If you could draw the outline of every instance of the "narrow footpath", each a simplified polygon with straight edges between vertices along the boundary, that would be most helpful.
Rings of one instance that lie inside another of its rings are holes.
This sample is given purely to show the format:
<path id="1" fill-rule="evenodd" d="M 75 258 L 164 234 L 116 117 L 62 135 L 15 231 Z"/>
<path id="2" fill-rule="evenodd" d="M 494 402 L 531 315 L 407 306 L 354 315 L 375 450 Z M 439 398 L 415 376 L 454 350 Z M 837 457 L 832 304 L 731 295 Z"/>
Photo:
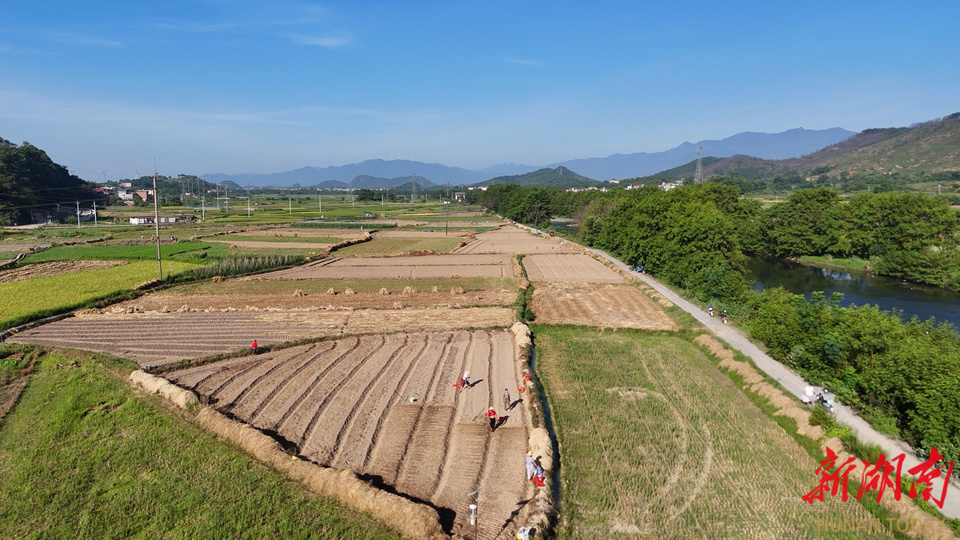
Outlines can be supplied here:
<path id="1" fill-rule="evenodd" d="M 608 260 L 633 276 L 641 280 L 666 298 L 692 315 L 709 330 L 732 347 L 752 359 L 756 366 L 768 375 L 776 380 L 789 392 L 799 398 L 807 384 L 803 378 L 779 362 L 773 359 L 750 341 L 736 328 L 721 323 L 718 318 L 712 318 L 702 309 L 681 297 L 670 289 L 649 275 L 638 273 L 611 255 L 592 248 L 592 252 Z M 850 408 L 841 404 L 836 405 L 836 419 L 839 424 L 849 426 L 854 434 L 862 441 L 879 446 L 888 458 L 905 454 L 904 471 L 919 465 L 921 461 L 915 457 L 913 449 L 903 441 L 898 440 L 876 431 Z M 954 478 L 948 487 L 943 507 L 940 511 L 946 517 L 960 519 L 960 483 Z M 933 488 L 932 497 L 939 499 L 943 486 L 942 481 L 938 478 Z"/>

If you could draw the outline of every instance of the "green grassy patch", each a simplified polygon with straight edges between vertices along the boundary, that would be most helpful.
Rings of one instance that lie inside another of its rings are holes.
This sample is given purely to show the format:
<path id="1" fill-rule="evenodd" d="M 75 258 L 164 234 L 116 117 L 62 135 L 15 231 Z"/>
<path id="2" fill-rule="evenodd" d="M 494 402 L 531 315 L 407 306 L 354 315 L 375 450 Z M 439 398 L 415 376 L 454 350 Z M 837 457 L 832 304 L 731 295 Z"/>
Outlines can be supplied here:
<path id="1" fill-rule="evenodd" d="M 46 354 L 42 357 L 17 406 L 0 426 L 0 533 L 3 537 L 108 538 L 232 538 L 397 538 L 397 534 L 375 519 L 313 494 L 233 446 L 220 441 L 194 424 L 190 419 L 163 406 L 157 398 L 134 393 L 122 378 L 136 366 L 106 358 L 83 355 Z"/>
<path id="2" fill-rule="evenodd" d="M 0 298 L 5 299 L 0 305 L 0 328 L 6 328 L 27 320 L 55 314 L 90 305 L 96 300 L 121 291 L 129 291 L 133 286 L 158 278 L 158 269 L 156 261 L 140 261 L 127 264 L 82 272 L 76 272 L 17 281 L 0 283 Z M 196 265 L 174 261 L 163 261 L 163 271 L 165 277 L 172 273 L 176 274 L 196 267 Z"/>
<path id="3" fill-rule="evenodd" d="M 419 238 L 386 237 L 382 238 L 376 238 L 371 241 L 352 245 L 340 249 L 336 252 L 338 256 L 386 256 L 401 255 L 415 251 L 423 251 L 430 250 L 440 253 L 445 253 L 457 247 L 462 239 L 457 237 Z"/>
<path id="4" fill-rule="evenodd" d="M 800 263 L 808 265 L 834 269 L 861 271 L 865 271 L 869 269 L 870 265 L 870 261 L 856 257 L 850 258 L 839 258 L 826 255 L 828 256 L 803 256 L 798 259 Z"/>
<path id="5" fill-rule="evenodd" d="M 140 245 L 88 245 L 52 247 L 46 250 L 29 255 L 24 260 L 29 263 L 69 260 L 157 260 L 157 249 L 155 244 L 148 243 Z M 161 244 L 161 258 L 165 259 L 174 255 L 203 250 L 210 248 L 209 244 L 194 242 L 177 242 L 179 243 Z"/>
<path id="6" fill-rule="evenodd" d="M 818 485 L 814 471 L 819 464 L 778 425 L 738 390 L 736 383 L 716 368 L 715 362 L 685 336 L 664 332 L 650 332 L 622 329 L 610 333 L 582 327 L 533 325 L 537 350 L 536 369 L 544 388 L 555 423 L 562 462 L 563 513 L 558 532 L 562 538 L 606 537 L 618 532 L 700 538 L 791 537 L 825 537 L 821 525 L 831 520 L 861 521 L 874 519 L 861 505 L 830 498 L 811 506 L 800 498 Z M 886 534 L 849 534 L 845 537 L 886 537 Z M 844 538 L 843 531 L 829 535 Z"/>

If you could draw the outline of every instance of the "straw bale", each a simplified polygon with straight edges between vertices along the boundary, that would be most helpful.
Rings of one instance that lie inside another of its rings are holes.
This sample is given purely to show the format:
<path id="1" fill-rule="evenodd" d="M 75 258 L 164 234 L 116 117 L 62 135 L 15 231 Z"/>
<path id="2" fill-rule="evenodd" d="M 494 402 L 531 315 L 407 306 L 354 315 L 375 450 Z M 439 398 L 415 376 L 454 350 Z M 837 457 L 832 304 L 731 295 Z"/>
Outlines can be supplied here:
<path id="1" fill-rule="evenodd" d="M 184 409 L 189 409 L 199 406 L 199 401 L 196 395 L 192 392 L 176 386 L 165 379 L 152 375 L 140 370 L 131 373 L 129 379 L 132 384 L 139 386 L 150 393 L 157 394 Z"/>
<path id="2" fill-rule="evenodd" d="M 528 441 L 528 446 L 534 457 L 540 457 L 540 461 L 541 465 L 545 471 L 551 470 L 553 463 L 552 444 L 548 433 L 546 429 L 542 427 L 538 427 L 533 429 L 530 433 Z"/>
<path id="3" fill-rule="evenodd" d="M 205 407 L 197 416 L 198 422 L 207 429 L 239 445 L 258 459 L 286 473 L 315 492 L 338 499 L 356 510 L 368 512 L 400 531 L 405 537 L 419 539 L 437 539 L 446 538 L 439 521 L 439 516 L 435 509 L 378 489 L 358 479 L 352 471 L 327 468 L 297 459 L 285 453 L 278 442 L 248 425 L 230 419 L 210 407 Z"/>

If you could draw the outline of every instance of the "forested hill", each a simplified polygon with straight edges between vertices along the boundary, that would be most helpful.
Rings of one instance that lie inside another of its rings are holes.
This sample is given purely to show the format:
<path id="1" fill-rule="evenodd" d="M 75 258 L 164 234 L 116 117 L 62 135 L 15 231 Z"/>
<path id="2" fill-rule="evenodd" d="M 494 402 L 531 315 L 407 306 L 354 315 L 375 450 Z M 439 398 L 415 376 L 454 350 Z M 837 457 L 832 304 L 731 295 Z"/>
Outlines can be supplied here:
<path id="1" fill-rule="evenodd" d="M 782 160 L 766 160 L 742 155 L 738 155 L 706 163 L 704 158 L 704 176 L 736 172 L 740 177 L 750 179 L 768 179 L 780 175 L 818 176 L 824 174 L 835 178 L 848 175 L 902 172 L 918 174 L 960 170 L 960 112 L 946 117 L 907 128 L 868 129 L 846 140 L 801 157 Z M 689 175 L 693 165 L 689 164 L 660 174 L 675 172 L 675 176 Z"/>
<path id="2" fill-rule="evenodd" d="M 520 175 L 497 177 L 478 184 L 482 186 L 487 185 L 514 184 L 526 187 L 536 186 L 541 187 L 557 187 L 564 188 L 597 186 L 599 182 L 580 175 L 562 166 L 552 169 L 546 168 Z"/>
<path id="3" fill-rule="evenodd" d="M 29 223 L 31 219 L 31 211 L 35 209 L 44 209 L 59 204 L 74 204 L 79 201 L 82 206 L 103 198 L 92 189 L 96 186 L 70 174 L 66 167 L 54 163 L 44 151 L 26 142 L 19 146 L 0 137 L 0 225 L 10 225 L 16 223 Z"/>

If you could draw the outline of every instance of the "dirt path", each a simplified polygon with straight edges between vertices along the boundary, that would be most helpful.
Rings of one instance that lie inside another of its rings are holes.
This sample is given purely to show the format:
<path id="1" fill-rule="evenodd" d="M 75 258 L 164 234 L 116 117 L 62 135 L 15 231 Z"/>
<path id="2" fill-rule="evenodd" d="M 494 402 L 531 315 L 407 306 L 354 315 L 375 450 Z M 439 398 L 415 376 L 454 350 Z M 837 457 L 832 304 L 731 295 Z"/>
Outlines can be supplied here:
<path id="1" fill-rule="evenodd" d="M 710 331 L 733 347 L 752 359 L 756 366 L 769 376 L 775 379 L 789 392 L 798 398 L 802 395 L 806 382 L 797 374 L 762 351 L 733 326 L 724 325 L 716 318 L 712 318 L 705 312 L 650 276 L 632 271 L 628 266 L 605 252 L 594 250 L 598 255 L 607 259 L 656 290 L 660 294 L 692 315 Z M 847 406 L 840 404 L 837 408 L 836 419 L 839 424 L 849 426 L 853 432 L 861 441 L 880 446 L 886 455 L 893 457 L 905 454 L 904 468 L 909 469 L 922 463 L 914 455 L 913 450 L 905 443 L 880 433 L 875 430 Z M 952 518 L 960 518 L 960 482 L 953 480 L 948 489 L 942 512 L 946 516 Z M 934 480 L 933 492 L 937 494 L 944 484 Z"/>

